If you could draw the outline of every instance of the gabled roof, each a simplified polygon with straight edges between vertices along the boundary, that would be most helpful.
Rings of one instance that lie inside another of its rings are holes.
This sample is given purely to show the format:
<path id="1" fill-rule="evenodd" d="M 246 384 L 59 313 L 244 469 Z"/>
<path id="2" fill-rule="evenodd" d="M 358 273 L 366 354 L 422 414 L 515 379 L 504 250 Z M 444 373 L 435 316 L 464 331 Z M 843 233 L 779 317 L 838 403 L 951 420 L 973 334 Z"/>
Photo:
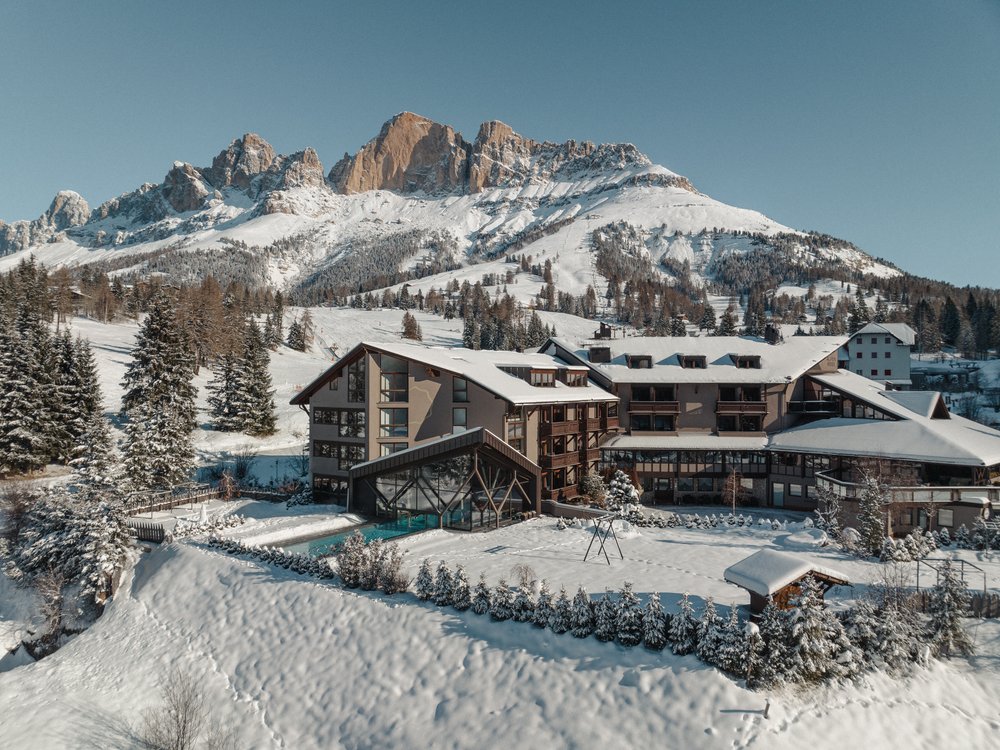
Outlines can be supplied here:
<path id="1" fill-rule="evenodd" d="M 863 335 L 889 335 L 895 337 L 902 345 L 912 346 L 916 340 L 916 332 L 911 327 L 904 323 L 873 323 L 868 324 L 854 334 L 854 336 Z"/>
<path id="2" fill-rule="evenodd" d="M 556 381 L 553 387 L 537 387 L 500 368 L 504 367 L 549 370 L 563 369 L 575 372 L 589 372 L 584 366 L 568 366 L 556 358 L 545 354 L 482 350 L 471 350 L 459 347 L 443 347 L 404 343 L 375 343 L 361 342 L 292 399 L 291 404 L 304 405 L 326 383 L 362 350 L 376 351 L 417 362 L 426 366 L 456 375 L 476 384 L 515 405 L 608 401 L 618 401 L 615 396 L 589 382 L 583 386 L 572 386 Z"/>
<path id="3" fill-rule="evenodd" d="M 770 384 L 783 383 L 797 378 L 838 349 L 846 339 L 841 336 L 793 336 L 774 346 L 757 337 L 654 337 L 639 336 L 620 339 L 583 341 L 578 344 L 552 337 L 541 350 L 557 352 L 569 361 L 589 367 L 598 379 L 615 383 L 697 383 Z M 591 346 L 610 348 L 611 357 L 608 363 L 591 363 L 587 352 Z M 652 367 L 648 369 L 632 369 L 627 366 L 626 356 L 648 355 L 652 357 Z M 681 363 L 681 357 L 704 356 L 706 361 L 706 368 L 684 368 Z M 760 357 L 760 368 L 738 368 L 733 357 Z"/>
<path id="4" fill-rule="evenodd" d="M 766 597 L 775 594 L 786 586 L 797 581 L 811 573 L 831 583 L 838 585 L 846 585 L 850 582 L 846 575 L 832 569 L 821 566 L 804 557 L 767 549 L 763 549 L 725 569 L 724 580 L 746 589 L 751 592 Z"/>

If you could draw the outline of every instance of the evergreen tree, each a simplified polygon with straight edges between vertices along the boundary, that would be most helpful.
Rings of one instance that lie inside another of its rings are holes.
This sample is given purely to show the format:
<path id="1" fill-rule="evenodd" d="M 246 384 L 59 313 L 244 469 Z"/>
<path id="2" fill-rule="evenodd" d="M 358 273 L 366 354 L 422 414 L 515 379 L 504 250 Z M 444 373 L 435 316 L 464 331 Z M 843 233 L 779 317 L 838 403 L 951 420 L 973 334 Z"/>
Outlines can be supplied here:
<path id="1" fill-rule="evenodd" d="M 511 619 L 513 615 L 513 598 L 512 593 L 505 579 L 501 578 L 496 588 L 494 589 L 490 598 L 490 606 L 489 613 L 492 620 L 497 621 L 503 621 Z"/>
<path id="2" fill-rule="evenodd" d="M 606 507 L 612 510 L 618 510 L 627 504 L 635 505 L 639 503 L 640 497 L 637 489 L 627 474 L 618 468 L 613 476 L 609 484 L 605 499 Z"/>
<path id="3" fill-rule="evenodd" d="M 646 648 L 655 651 L 662 651 L 667 642 L 667 633 L 668 619 L 662 608 L 659 593 L 655 592 L 650 596 L 643 614 L 642 622 L 643 636 L 643 642 Z"/>
<path id="4" fill-rule="evenodd" d="M 463 566 L 458 565 L 453 578 L 453 589 L 451 599 L 452 606 L 459 611 L 464 611 L 469 609 L 472 604 L 472 598 L 469 583 L 466 572 Z"/>
<path id="5" fill-rule="evenodd" d="M 422 331 L 415 317 L 409 311 L 405 311 L 402 321 L 402 330 L 401 334 L 402 338 L 418 341 L 422 341 Z"/>
<path id="6" fill-rule="evenodd" d="M 788 614 L 776 606 L 770 597 L 759 619 L 759 636 L 763 644 L 758 668 L 752 670 L 754 675 L 753 683 L 758 686 L 772 687 L 781 684 L 791 677 L 792 668 L 790 650 L 791 629 Z"/>
<path id="7" fill-rule="evenodd" d="M 717 317 L 713 307 L 706 301 L 704 305 L 704 311 L 698 327 L 705 331 L 710 335 L 714 335 L 717 328 Z"/>
<path id="8" fill-rule="evenodd" d="M 41 324 L 30 323 L 22 313 L 20 326 L 12 326 L 0 319 L 0 379 L 3 383 L 0 393 L 0 475 L 29 472 L 43 468 L 58 450 L 54 436 L 59 432 L 46 399 L 49 380 L 44 361 L 48 348 L 47 337 Z"/>
<path id="9" fill-rule="evenodd" d="M 225 354 L 222 359 L 218 370 L 213 380 L 208 383 L 207 388 L 210 394 L 208 400 L 213 428 L 219 431 L 230 432 L 240 432 L 243 425 L 242 416 L 239 412 L 240 396 L 237 391 L 239 384 L 239 360 L 234 354 Z"/>
<path id="10" fill-rule="evenodd" d="M 931 593 L 929 608 L 930 617 L 929 638 L 934 653 L 940 656 L 949 657 L 955 653 L 969 655 L 974 653 L 974 647 L 971 639 L 962 624 L 962 618 L 967 614 L 969 607 L 969 594 L 965 584 L 954 570 L 950 561 L 943 561 L 938 572 L 938 581 Z"/>
<path id="11" fill-rule="evenodd" d="M 746 631 L 740 622 L 737 607 L 730 607 L 729 618 L 721 632 L 721 637 L 716 664 L 724 671 L 737 676 L 745 676 L 747 669 L 748 648 Z"/>
<path id="12" fill-rule="evenodd" d="M 532 620 L 535 626 L 542 628 L 548 627 L 554 613 L 553 597 L 546 581 L 542 579 L 539 589 L 537 601 L 535 604 Z"/>
<path id="13" fill-rule="evenodd" d="M 490 612 L 492 602 L 491 591 L 486 581 L 485 574 L 481 573 L 478 581 L 475 587 L 471 608 L 474 613 L 478 615 L 485 615 Z"/>
<path id="14" fill-rule="evenodd" d="M 563 585 L 556 600 L 547 626 L 556 634 L 562 634 L 567 632 L 572 628 L 573 622 L 573 605 L 564 586 Z"/>
<path id="15" fill-rule="evenodd" d="M 744 674 L 747 686 L 752 689 L 766 685 L 764 671 L 764 664 L 766 645 L 761 635 L 759 627 L 754 623 L 748 622 L 744 630 L 745 640 L 744 665 Z"/>
<path id="16" fill-rule="evenodd" d="M 670 619 L 668 630 L 668 639 L 674 654 L 683 655 L 692 653 L 697 647 L 698 621 L 695 617 L 688 593 L 684 593 L 680 603 L 680 611 Z"/>
<path id="17" fill-rule="evenodd" d="M 617 618 L 617 640 L 622 646 L 633 647 L 643 642 L 643 612 L 638 598 L 633 591 L 631 582 L 625 582 L 619 595 Z"/>
<path id="18" fill-rule="evenodd" d="M 720 657 L 720 650 L 723 639 L 722 626 L 722 621 L 717 612 L 712 597 L 707 597 L 702 616 L 697 629 L 697 655 L 701 660 L 714 665 L 718 664 Z"/>
<path id="19" fill-rule="evenodd" d="M 582 638 L 589 637 L 594 631 L 594 615 L 593 606 L 589 596 L 583 587 L 579 587 L 573 599 L 572 630 L 573 637 Z"/>
<path id="20" fill-rule="evenodd" d="M 594 605 L 594 635 L 598 640 L 606 642 L 615 640 L 617 633 L 617 607 L 611 596 L 608 590 Z"/>
<path id="21" fill-rule="evenodd" d="M 91 415 L 71 452 L 70 465 L 76 473 L 79 483 L 87 486 L 94 492 L 108 493 L 116 489 L 115 475 L 117 466 L 117 454 L 107 419 L 100 412 Z"/>
<path id="22" fill-rule="evenodd" d="M 270 357 L 267 346 L 255 321 L 251 319 L 248 324 L 244 341 L 244 353 L 240 378 L 244 398 L 241 417 L 243 424 L 243 431 L 253 436 L 265 436 L 273 434 L 276 428 L 276 413 L 273 399 L 274 391 L 269 369 Z"/>
<path id="23" fill-rule="evenodd" d="M 423 601 L 428 601 L 433 598 L 435 590 L 435 583 L 433 570 L 429 559 L 425 558 L 422 562 L 414 583 L 416 597 Z"/>
<path id="24" fill-rule="evenodd" d="M 819 583 L 811 576 L 807 576 L 800 584 L 800 591 L 791 614 L 791 629 L 789 647 L 791 670 L 799 681 L 813 682 L 830 677 L 847 676 L 853 672 L 854 653 L 840 620 L 825 608 Z"/>
<path id="25" fill-rule="evenodd" d="M 865 472 L 862 478 L 862 492 L 859 501 L 859 508 L 858 517 L 862 548 L 870 555 L 876 555 L 880 554 L 886 535 L 886 521 L 884 513 L 884 509 L 887 503 L 886 489 L 877 476 L 870 472 Z"/>
<path id="26" fill-rule="evenodd" d="M 531 585 L 526 585 L 522 584 L 513 600 L 512 617 L 516 622 L 530 622 L 534 619 L 535 611 L 535 602 Z"/>
<path id="27" fill-rule="evenodd" d="M 123 382 L 125 390 L 121 407 L 128 420 L 124 449 L 125 478 L 135 489 L 168 488 L 187 479 L 194 469 L 194 453 L 190 435 L 195 426 L 195 388 L 192 383 L 194 372 L 192 358 L 178 325 L 172 303 L 162 293 L 152 300 L 150 310 L 140 328 Z"/>
<path id="28" fill-rule="evenodd" d="M 720 336 L 735 336 L 737 333 L 737 321 L 734 307 L 731 304 L 724 312 L 720 319 L 715 335 Z"/>
<path id="29" fill-rule="evenodd" d="M 307 348 L 303 326 L 299 320 L 293 320 L 289 327 L 286 341 L 286 345 L 293 350 L 304 352 Z"/>
<path id="30" fill-rule="evenodd" d="M 448 606 L 452 604 L 452 599 L 454 583 L 450 569 L 445 561 L 441 560 L 436 573 L 433 592 L 433 601 L 438 606 Z"/>

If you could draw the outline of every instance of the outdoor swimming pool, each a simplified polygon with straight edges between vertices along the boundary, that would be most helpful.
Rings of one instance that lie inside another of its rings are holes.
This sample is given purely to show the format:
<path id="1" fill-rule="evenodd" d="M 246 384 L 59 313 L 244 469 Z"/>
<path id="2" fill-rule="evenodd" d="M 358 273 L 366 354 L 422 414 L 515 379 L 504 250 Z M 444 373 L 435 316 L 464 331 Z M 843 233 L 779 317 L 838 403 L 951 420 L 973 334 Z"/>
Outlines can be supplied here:
<path id="1" fill-rule="evenodd" d="M 429 528 L 437 528 L 438 520 L 436 516 L 428 514 L 421 514 L 381 523 L 358 526 L 343 532 L 281 545 L 286 552 L 304 553 L 313 556 L 319 556 L 330 553 L 353 533 L 359 531 L 367 542 L 376 539 L 390 539 L 425 530 Z"/>

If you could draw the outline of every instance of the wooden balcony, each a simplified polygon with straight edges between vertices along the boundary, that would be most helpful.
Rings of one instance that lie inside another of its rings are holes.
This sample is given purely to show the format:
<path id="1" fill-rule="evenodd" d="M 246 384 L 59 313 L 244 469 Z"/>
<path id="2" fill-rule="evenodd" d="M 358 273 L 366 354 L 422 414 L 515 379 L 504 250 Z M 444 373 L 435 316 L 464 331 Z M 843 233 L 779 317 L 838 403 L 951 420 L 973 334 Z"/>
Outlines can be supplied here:
<path id="1" fill-rule="evenodd" d="M 678 415 L 680 412 L 679 401 L 640 401 L 634 400 L 629 403 L 629 411 L 633 413 L 644 413 L 661 414 Z"/>
<path id="2" fill-rule="evenodd" d="M 764 401 L 721 401 L 717 401 L 716 414 L 746 415 L 765 415 L 767 412 L 767 403 Z"/>
<path id="3" fill-rule="evenodd" d="M 593 448 L 591 449 L 582 449 L 579 453 L 580 463 L 589 463 L 600 459 L 600 448 Z"/>
<path id="4" fill-rule="evenodd" d="M 558 454 L 553 454 L 546 456 L 542 456 L 540 460 L 540 465 L 544 468 L 559 468 L 576 465 L 581 462 L 580 451 L 573 451 L 573 452 Z"/>
<path id="5" fill-rule="evenodd" d="M 580 425 L 576 420 L 569 422 L 544 422 L 540 424 L 539 431 L 542 436 L 555 436 L 573 434 L 580 432 Z"/>

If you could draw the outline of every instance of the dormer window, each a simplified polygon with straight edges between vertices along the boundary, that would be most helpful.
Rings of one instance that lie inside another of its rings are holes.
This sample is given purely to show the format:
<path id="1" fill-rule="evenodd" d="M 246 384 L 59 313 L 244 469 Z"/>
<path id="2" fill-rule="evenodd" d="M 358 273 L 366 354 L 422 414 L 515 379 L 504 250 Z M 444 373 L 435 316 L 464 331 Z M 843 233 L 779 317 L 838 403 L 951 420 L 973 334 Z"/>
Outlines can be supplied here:
<path id="1" fill-rule="evenodd" d="M 587 383 L 587 375 L 585 372 L 565 371 L 564 381 L 567 386 L 574 387 L 584 387 Z"/>
<path id="2" fill-rule="evenodd" d="M 680 360 L 681 366 L 686 369 L 706 369 L 707 365 L 706 357 L 703 355 L 681 355 Z"/>
<path id="3" fill-rule="evenodd" d="M 651 355 L 634 355 L 626 354 L 626 363 L 629 369 L 651 369 L 652 365 L 652 359 Z"/>
<path id="4" fill-rule="evenodd" d="M 554 387 L 555 383 L 555 370 L 532 370 L 530 374 L 530 385 L 537 387 Z"/>
<path id="5" fill-rule="evenodd" d="M 591 363 L 609 363 L 611 359 L 611 351 L 610 347 L 604 346 L 595 346 L 588 349 L 588 358 Z"/>
<path id="6" fill-rule="evenodd" d="M 744 369 L 761 369 L 761 360 L 759 355 L 731 355 L 731 358 L 737 368 Z"/>

